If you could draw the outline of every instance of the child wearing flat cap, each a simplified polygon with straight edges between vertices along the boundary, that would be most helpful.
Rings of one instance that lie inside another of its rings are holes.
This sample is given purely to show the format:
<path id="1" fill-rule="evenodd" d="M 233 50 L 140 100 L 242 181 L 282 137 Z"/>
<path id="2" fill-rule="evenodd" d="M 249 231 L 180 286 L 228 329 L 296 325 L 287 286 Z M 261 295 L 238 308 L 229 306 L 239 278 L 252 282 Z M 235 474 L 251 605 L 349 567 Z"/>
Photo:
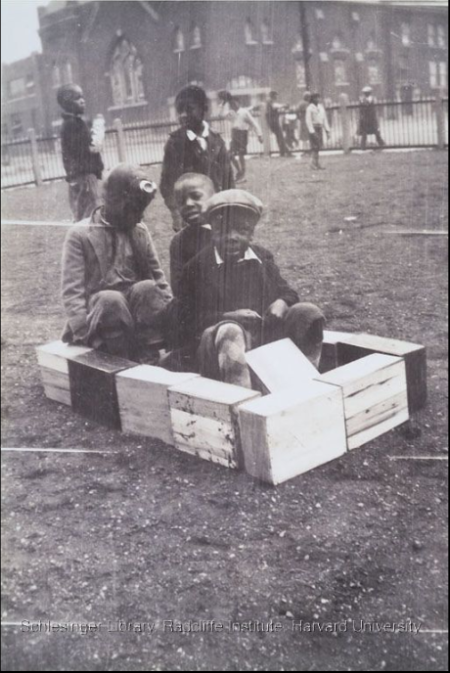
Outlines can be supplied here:
<path id="1" fill-rule="evenodd" d="M 248 388 L 252 387 L 251 375 L 245 359 L 246 351 L 285 337 L 290 337 L 311 361 L 318 367 L 322 346 L 324 315 L 314 304 L 300 303 L 297 294 L 282 277 L 272 254 L 262 247 L 253 243 L 254 232 L 263 210 L 263 205 L 260 200 L 244 190 L 227 190 L 213 196 L 206 205 L 206 217 L 212 228 L 212 242 L 185 267 L 180 285 L 181 293 L 178 305 L 178 347 L 182 346 L 184 355 L 190 354 L 192 362 L 203 376 Z"/>

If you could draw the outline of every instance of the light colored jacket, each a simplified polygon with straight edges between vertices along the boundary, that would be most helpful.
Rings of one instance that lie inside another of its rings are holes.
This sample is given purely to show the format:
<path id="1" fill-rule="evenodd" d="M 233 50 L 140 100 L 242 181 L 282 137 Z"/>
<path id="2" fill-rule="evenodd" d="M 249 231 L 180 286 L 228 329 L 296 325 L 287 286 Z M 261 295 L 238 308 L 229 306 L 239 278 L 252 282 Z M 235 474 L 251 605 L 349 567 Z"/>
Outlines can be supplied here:
<path id="1" fill-rule="evenodd" d="M 67 319 L 62 338 L 65 342 L 82 341 L 87 337 L 87 316 L 90 298 L 100 291 L 109 289 L 105 280 L 108 272 L 108 238 L 110 234 L 108 226 L 100 226 L 92 221 L 95 216 L 95 211 L 92 219 L 85 220 L 72 227 L 68 232 L 63 246 L 62 265 L 62 297 Z M 160 264 L 154 243 L 145 224 L 139 222 L 131 233 L 140 280 L 155 280 L 161 288 L 170 292 L 170 288 Z"/>

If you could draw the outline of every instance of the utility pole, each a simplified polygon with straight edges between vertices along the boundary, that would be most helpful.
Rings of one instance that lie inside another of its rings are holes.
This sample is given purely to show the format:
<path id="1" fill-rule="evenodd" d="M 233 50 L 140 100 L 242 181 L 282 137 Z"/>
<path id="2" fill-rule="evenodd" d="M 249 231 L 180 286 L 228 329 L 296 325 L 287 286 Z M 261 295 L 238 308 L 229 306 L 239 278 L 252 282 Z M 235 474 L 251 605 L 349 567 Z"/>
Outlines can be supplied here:
<path id="1" fill-rule="evenodd" d="M 305 71 L 306 88 L 311 91 L 312 87 L 312 81 L 310 65 L 311 52 L 310 47 L 311 42 L 310 37 L 308 19 L 307 17 L 306 2 L 302 0 L 299 3 L 301 30 L 301 34 L 303 46 L 303 56 Z"/>

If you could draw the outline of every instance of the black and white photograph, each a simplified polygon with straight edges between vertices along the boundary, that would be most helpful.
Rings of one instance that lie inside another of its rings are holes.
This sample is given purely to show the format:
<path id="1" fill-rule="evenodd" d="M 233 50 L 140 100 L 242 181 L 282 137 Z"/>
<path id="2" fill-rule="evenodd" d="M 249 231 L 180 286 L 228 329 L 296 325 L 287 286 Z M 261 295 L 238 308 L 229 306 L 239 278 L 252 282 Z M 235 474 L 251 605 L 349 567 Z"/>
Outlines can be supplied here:
<path id="1" fill-rule="evenodd" d="M 1 0 L 2 472 L 2 671 L 447 671 L 448 660 L 448 1 L 434 0 Z"/>

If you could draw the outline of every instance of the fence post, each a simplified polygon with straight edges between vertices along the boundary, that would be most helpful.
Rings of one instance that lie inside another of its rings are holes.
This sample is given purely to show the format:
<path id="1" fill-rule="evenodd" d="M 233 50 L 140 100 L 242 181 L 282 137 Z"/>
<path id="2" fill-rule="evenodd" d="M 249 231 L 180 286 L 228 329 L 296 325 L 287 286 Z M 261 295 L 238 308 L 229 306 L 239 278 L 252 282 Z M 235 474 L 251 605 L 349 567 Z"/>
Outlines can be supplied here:
<path id="1" fill-rule="evenodd" d="M 114 126 L 116 130 L 117 134 L 116 136 L 117 140 L 117 146 L 118 152 L 119 162 L 123 163 L 126 162 L 126 151 L 125 138 L 122 120 L 119 118 L 114 119 Z"/>
<path id="2" fill-rule="evenodd" d="M 261 117 L 261 125 L 263 136 L 263 150 L 264 156 L 269 156 L 270 158 L 271 152 L 271 131 L 268 125 L 266 118 L 266 105 L 264 102 Z"/>
<path id="3" fill-rule="evenodd" d="M 343 140 L 343 150 L 345 154 L 349 154 L 351 151 L 351 147 L 352 145 L 351 140 L 350 117 L 348 108 L 349 100 L 349 96 L 345 93 L 341 93 L 339 98 L 340 102 L 340 107 L 342 120 Z"/>
<path id="4" fill-rule="evenodd" d="M 443 105 L 443 95 L 440 89 L 437 94 L 435 103 L 436 107 L 437 136 L 438 145 L 438 149 L 443 150 L 445 149 L 445 119 Z"/>
<path id="5" fill-rule="evenodd" d="M 30 141 L 31 151 L 32 166 L 35 182 L 37 186 L 41 186 L 43 183 L 39 162 L 38 147 L 35 129 L 31 127 L 28 131 L 28 136 Z"/>

